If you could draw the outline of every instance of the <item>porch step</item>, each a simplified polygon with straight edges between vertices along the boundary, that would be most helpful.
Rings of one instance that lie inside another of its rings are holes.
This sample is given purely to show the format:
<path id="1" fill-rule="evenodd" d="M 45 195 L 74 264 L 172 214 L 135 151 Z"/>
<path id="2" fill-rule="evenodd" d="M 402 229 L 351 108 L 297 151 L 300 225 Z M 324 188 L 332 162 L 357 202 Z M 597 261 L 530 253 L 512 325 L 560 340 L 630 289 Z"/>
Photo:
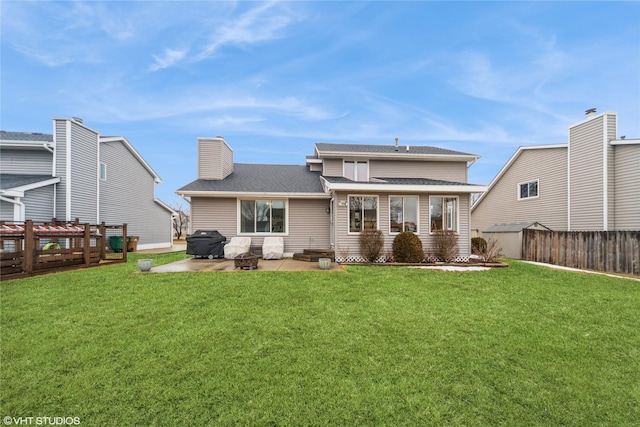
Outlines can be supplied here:
<path id="1" fill-rule="evenodd" d="M 294 260 L 298 260 L 310 262 L 317 262 L 321 258 L 329 258 L 333 261 L 335 261 L 335 252 L 330 249 L 304 249 L 302 253 L 294 253 L 293 258 Z"/>

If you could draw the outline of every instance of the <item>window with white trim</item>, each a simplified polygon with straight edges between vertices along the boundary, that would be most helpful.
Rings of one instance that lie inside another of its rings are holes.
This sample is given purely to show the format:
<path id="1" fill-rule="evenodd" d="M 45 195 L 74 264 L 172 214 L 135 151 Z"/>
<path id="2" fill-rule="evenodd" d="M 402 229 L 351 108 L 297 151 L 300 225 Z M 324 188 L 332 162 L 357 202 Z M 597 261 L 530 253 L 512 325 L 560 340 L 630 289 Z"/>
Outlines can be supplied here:
<path id="1" fill-rule="evenodd" d="M 418 231 L 418 196 L 389 196 L 389 229 L 390 233 L 400 233 L 406 231 L 417 233 Z"/>
<path id="2" fill-rule="evenodd" d="M 518 200 L 533 198 L 537 198 L 539 195 L 539 180 L 535 180 L 527 182 L 518 184 Z"/>
<path id="3" fill-rule="evenodd" d="M 343 176 L 344 177 L 354 181 L 363 182 L 369 182 L 369 173 L 368 162 L 364 161 L 344 161 Z"/>
<path id="4" fill-rule="evenodd" d="M 449 196 L 442 197 L 438 196 L 430 196 L 429 200 L 430 218 L 430 232 L 435 232 L 445 230 L 454 231 L 458 231 L 458 198 Z"/>
<path id="5" fill-rule="evenodd" d="M 369 229 L 374 230 L 378 228 L 378 196 L 348 196 L 349 210 L 349 233 L 357 233 Z"/>
<path id="6" fill-rule="evenodd" d="M 287 204 L 285 200 L 240 200 L 240 216 L 239 220 L 240 224 L 240 233 L 281 234 L 286 234 L 287 212 Z"/>
<path id="7" fill-rule="evenodd" d="M 100 163 L 99 166 L 99 179 L 103 181 L 106 181 L 107 177 L 106 176 L 106 164 L 104 163 Z"/>

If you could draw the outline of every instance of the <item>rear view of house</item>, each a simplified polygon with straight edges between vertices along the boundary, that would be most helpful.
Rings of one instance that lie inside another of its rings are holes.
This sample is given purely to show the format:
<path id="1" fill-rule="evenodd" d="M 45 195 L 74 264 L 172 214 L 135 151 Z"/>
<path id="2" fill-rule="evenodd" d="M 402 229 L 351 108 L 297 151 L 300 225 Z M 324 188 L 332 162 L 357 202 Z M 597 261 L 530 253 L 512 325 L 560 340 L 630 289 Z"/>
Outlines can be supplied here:
<path id="1" fill-rule="evenodd" d="M 417 146 L 316 143 L 313 155 L 307 156 L 305 165 L 238 164 L 233 162 L 233 151 L 222 137 L 198 139 L 198 178 L 176 192 L 191 199 L 191 229 L 215 229 L 228 237 L 251 236 L 252 245 L 259 246 L 266 236 L 282 236 L 285 244 L 285 254 L 289 256 L 304 249 L 333 248 L 339 261 L 362 260 L 359 248 L 359 237 L 362 230 L 373 229 L 382 230 L 385 243 L 384 253 L 390 253 L 394 237 L 405 230 L 417 234 L 428 252 L 433 242 L 433 233 L 442 230 L 455 231 L 459 237 L 459 260 L 469 259 L 470 251 L 469 220 L 470 194 L 485 191 L 486 187 L 469 184 L 467 180 L 468 166 L 477 160 L 478 156 L 435 147 Z"/>
<path id="2" fill-rule="evenodd" d="M 0 220 L 8 222 L 24 222 L 27 218 L 37 222 L 49 221 L 53 218 L 63 221 L 79 220 L 88 223 L 128 224 L 128 234 L 139 236 L 138 247 L 142 249 L 170 247 L 172 243 L 172 210 L 162 202 L 154 198 L 154 186 L 161 182 L 160 178 L 124 137 L 102 137 L 98 132 L 85 126 L 82 120 L 77 118 L 54 118 L 53 123 L 53 134 L 39 134 L 23 132 L 0 132 Z"/>

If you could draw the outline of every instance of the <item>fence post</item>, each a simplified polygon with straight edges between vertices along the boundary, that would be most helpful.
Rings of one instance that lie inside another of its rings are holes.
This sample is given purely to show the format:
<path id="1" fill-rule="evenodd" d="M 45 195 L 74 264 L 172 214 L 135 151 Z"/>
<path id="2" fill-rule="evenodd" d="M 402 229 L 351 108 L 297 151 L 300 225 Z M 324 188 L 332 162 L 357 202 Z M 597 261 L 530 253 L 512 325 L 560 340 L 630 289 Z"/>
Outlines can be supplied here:
<path id="1" fill-rule="evenodd" d="M 90 238 L 91 240 L 90 229 L 90 224 L 86 223 L 84 225 L 83 252 L 84 263 L 85 267 L 89 267 L 91 262 L 91 243 Z"/>
<path id="2" fill-rule="evenodd" d="M 96 237 L 98 246 L 100 249 L 100 259 L 102 260 L 106 259 L 106 246 L 107 242 L 106 235 L 106 225 L 104 221 L 102 221 L 98 229 L 98 234 L 100 235 Z"/>
<path id="3" fill-rule="evenodd" d="M 123 255 L 123 260 L 126 264 L 127 260 L 127 252 L 128 254 L 127 247 L 127 225 L 125 222 L 123 225 L 123 247 L 122 251 Z"/>
<path id="4" fill-rule="evenodd" d="M 33 271 L 35 252 L 33 224 L 33 220 L 26 220 L 24 227 L 24 244 L 23 267 L 23 272 L 29 274 Z"/>

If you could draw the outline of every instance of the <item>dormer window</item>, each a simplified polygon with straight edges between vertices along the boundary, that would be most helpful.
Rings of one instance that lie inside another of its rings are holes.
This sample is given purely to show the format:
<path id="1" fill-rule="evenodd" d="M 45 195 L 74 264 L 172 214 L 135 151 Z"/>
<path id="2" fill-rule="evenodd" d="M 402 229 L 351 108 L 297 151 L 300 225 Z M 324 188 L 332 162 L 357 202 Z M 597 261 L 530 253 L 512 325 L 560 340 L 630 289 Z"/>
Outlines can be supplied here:
<path id="1" fill-rule="evenodd" d="M 343 176 L 348 179 L 355 181 L 364 182 L 369 182 L 369 173 L 368 162 L 364 161 L 344 161 L 344 169 Z"/>

